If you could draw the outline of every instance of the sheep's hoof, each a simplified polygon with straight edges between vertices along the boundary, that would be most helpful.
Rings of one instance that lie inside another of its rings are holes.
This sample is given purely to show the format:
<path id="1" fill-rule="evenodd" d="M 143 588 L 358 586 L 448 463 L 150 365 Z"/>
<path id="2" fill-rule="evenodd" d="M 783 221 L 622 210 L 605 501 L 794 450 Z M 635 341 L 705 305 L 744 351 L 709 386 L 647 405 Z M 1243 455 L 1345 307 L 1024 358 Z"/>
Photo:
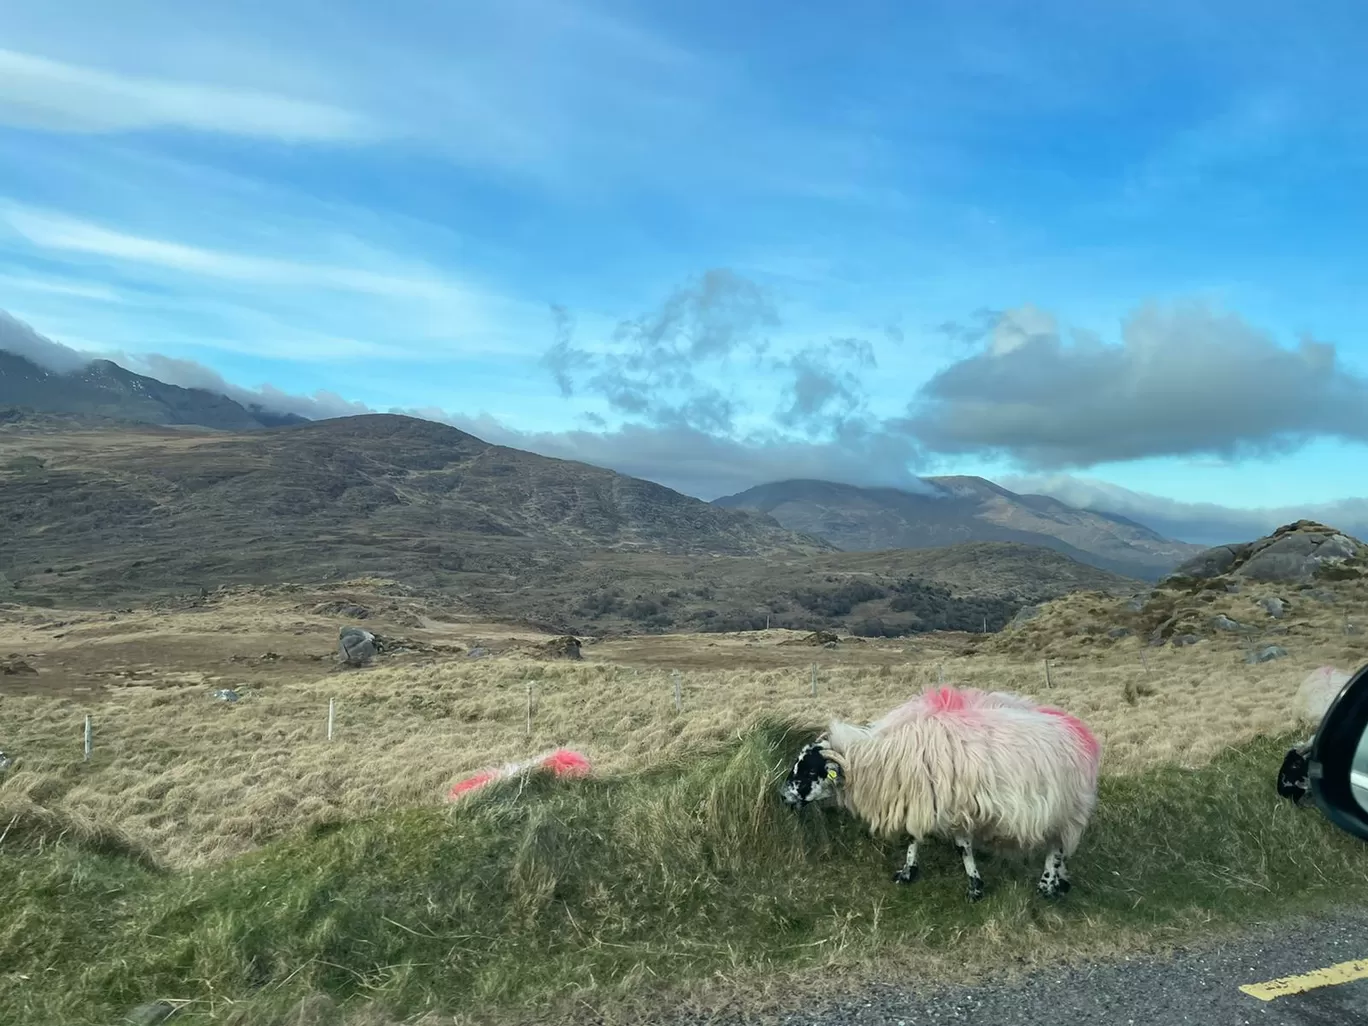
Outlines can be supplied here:
<path id="1" fill-rule="evenodd" d="M 968 898 L 970 902 L 976 902 L 982 899 L 984 895 L 984 885 L 981 877 L 970 877 L 968 888 Z"/>
<path id="2" fill-rule="evenodd" d="M 1068 893 L 1072 886 L 1070 881 L 1065 878 L 1061 878 L 1058 885 L 1058 890 L 1060 894 Z"/>
<path id="3" fill-rule="evenodd" d="M 902 884 L 910 884 L 918 877 L 918 867 L 914 865 L 904 867 L 893 874 L 892 878 L 895 883 Z"/>
<path id="4" fill-rule="evenodd" d="M 1049 899 L 1055 898 L 1065 893 L 1070 889 L 1071 885 L 1067 880 L 1061 880 L 1049 881 L 1042 879 L 1038 884 L 1037 888 L 1038 894 L 1042 897 Z"/>

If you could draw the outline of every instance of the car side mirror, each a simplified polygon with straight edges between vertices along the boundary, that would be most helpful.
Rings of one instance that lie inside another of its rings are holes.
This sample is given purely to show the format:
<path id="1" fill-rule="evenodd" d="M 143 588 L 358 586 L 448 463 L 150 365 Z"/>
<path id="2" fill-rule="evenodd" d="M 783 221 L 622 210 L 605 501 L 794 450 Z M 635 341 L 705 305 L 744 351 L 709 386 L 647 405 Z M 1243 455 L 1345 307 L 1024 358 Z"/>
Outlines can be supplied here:
<path id="1" fill-rule="evenodd" d="M 1308 776 L 1314 801 L 1326 817 L 1337 826 L 1361 838 L 1368 839 L 1368 665 L 1364 665 L 1344 686 L 1326 712 L 1314 739 L 1308 759 Z"/>

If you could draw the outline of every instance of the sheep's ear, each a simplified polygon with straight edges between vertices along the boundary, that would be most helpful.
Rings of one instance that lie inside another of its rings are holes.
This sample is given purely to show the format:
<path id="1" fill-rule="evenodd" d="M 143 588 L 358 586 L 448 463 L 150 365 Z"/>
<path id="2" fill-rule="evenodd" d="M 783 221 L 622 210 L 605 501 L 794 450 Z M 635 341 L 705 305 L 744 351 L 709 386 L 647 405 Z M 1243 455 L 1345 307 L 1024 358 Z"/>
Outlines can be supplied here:
<path id="1" fill-rule="evenodd" d="M 821 754 L 825 760 L 826 775 L 828 779 L 836 781 L 843 781 L 845 776 L 843 760 L 839 754 L 829 749 L 822 749 Z"/>

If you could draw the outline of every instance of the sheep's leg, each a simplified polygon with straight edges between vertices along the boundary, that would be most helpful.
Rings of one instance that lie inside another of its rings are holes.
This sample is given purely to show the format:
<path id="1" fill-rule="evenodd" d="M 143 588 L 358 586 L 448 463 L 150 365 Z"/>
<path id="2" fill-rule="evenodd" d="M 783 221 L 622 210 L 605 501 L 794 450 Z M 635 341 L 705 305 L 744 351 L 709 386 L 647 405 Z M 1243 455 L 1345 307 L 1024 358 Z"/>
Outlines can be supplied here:
<path id="1" fill-rule="evenodd" d="M 917 839 L 913 838 L 907 848 L 903 867 L 893 875 L 893 881 L 902 884 L 910 883 L 917 878 L 918 870 L 917 857 L 918 843 Z"/>
<path id="2" fill-rule="evenodd" d="M 955 836 L 954 841 L 955 846 L 961 857 L 965 871 L 969 879 L 968 896 L 970 901 L 978 901 L 983 897 L 984 891 L 983 881 L 977 870 L 973 852 L 971 838 L 967 836 Z"/>
<path id="3" fill-rule="evenodd" d="M 1052 897 L 1067 892 L 1071 886 L 1068 876 L 1065 856 L 1063 850 L 1059 848 L 1054 848 L 1047 855 L 1043 873 L 1038 884 L 1038 893 L 1044 897 Z"/>

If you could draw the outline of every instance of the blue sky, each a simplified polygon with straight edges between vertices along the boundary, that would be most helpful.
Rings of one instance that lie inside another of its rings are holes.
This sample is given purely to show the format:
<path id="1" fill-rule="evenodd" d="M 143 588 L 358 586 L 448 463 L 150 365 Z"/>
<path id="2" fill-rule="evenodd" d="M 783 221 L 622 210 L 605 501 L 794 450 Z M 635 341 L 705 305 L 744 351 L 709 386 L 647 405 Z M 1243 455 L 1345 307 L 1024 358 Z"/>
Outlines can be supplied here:
<path id="1" fill-rule="evenodd" d="M 1368 411 L 1368 190 L 1368 21 L 1357 3 L 955 3 L 579 3 L 554 0 L 221 3 L 12 0 L 0 8 L 0 306 L 50 339 L 191 385 L 222 379 L 314 415 L 361 409 L 423 411 L 499 441 L 613 466 L 709 497 L 789 475 L 914 486 L 916 473 L 975 473 L 1160 520 L 1195 537 L 1201 510 L 1253 510 L 1256 521 L 1322 509 L 1362 519 Z"/>

